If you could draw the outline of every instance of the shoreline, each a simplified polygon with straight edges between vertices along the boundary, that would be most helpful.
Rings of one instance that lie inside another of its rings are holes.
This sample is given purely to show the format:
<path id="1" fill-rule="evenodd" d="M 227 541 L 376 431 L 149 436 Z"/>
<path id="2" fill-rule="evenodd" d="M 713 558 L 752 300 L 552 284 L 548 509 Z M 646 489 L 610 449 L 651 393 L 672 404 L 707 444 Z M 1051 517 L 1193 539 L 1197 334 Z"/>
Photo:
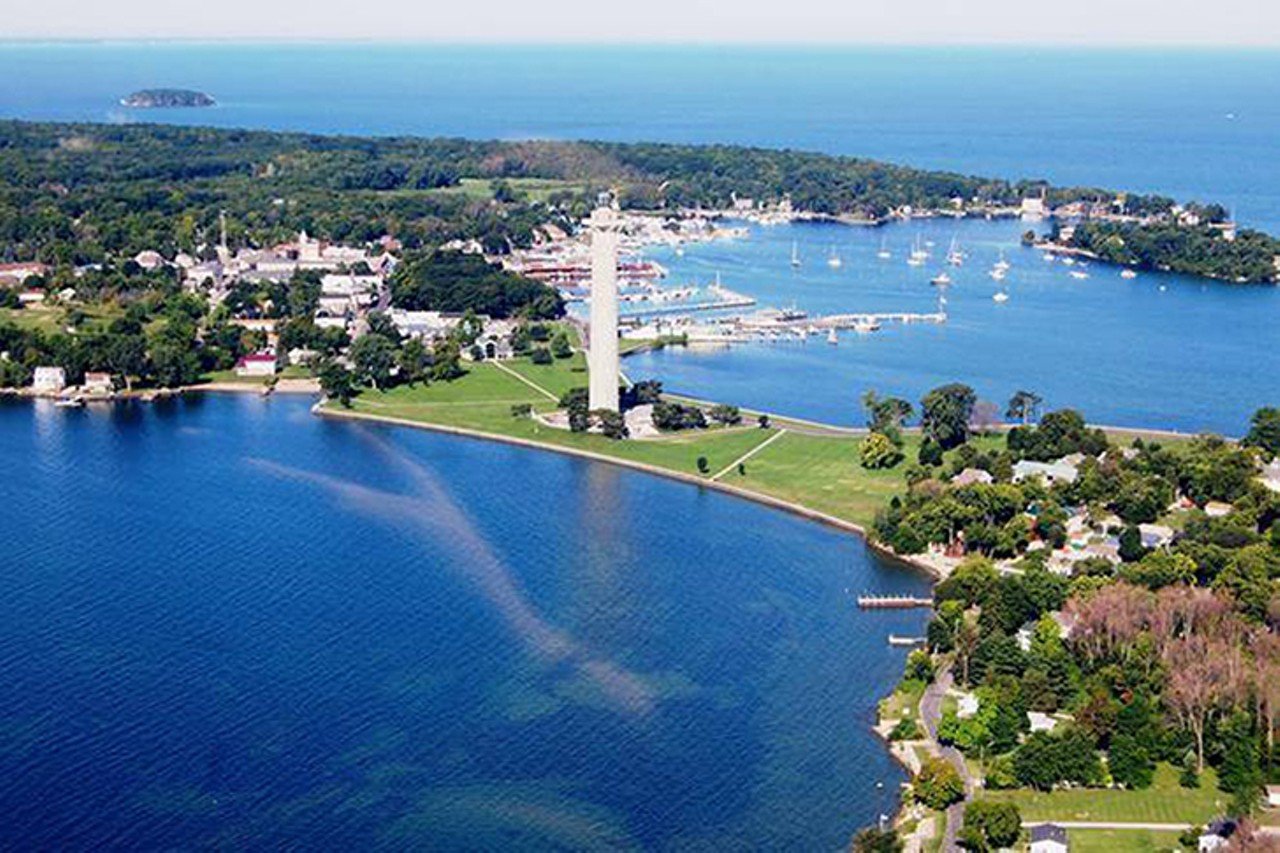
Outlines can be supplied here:
<path id="1" fill-rule="evenodd" d="M 321 400 L 310 409 L 314 415 L 344 420 L 380 423 L 481 440 L 486 440 L 531 449 L 547 451 L 609 464 L 709 489 L 768 506 L 855 535 L 879 556 L 926 574 L 935 582 L 944 579 L 946 575 L 937 565 L 914 556 L 897 554 L 874 542 L 866 529 L 861 525 L 809 507 L 759 492 L 640 462 L 614 457 L 591 451 L 465 428 L 326 407 Z"/>

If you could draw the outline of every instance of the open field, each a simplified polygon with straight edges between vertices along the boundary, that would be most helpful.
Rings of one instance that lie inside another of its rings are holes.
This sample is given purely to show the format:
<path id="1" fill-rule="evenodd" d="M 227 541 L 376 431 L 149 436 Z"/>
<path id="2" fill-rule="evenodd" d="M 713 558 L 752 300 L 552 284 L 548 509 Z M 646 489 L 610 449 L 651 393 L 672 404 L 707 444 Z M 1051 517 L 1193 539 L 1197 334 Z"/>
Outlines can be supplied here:
<path id="1" fill-rule="evenodd" d="M 1153 831 L 1144 829 L 1126 830 L 1075 829 L 1067 831 L 1072 853 L 1158 853 L 1181 850 L 1178 840 L 1178 833 Z"/>
<path id="2" fill-rule="evenodd" d="M 1053 820 L 1070 821 L 1124 822 L 1162 824 L 1203 824 L 1213 817 L 1222 814 L 1230 796 L 1217 789 L 1217 777 L 1211 767 L 1206 769 L 1198 789 L 1185 789 L 1178 784 L 1178 771 L 1168 765 L 1159 765 L 1153 785 L 1145 790 L 1080 789 L 1062 790 L 1045 793 L 1026 790 L 983 792 L 982 798 L 1018 804 L 1023 820 L 1032 822 Z"/>

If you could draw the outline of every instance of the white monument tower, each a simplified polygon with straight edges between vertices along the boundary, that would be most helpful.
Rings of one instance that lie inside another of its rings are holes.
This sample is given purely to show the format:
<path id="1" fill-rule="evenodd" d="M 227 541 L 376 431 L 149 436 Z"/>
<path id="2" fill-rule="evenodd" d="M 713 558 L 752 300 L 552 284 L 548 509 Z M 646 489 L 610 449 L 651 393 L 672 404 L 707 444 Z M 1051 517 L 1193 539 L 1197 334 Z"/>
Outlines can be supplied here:
<path id="1" fill-rule="evenodd" d="M 590 220 L 592 268 L 590 317 L 590 337 L 588 358 L 589 376 L 589 409 L 619 411 L 618 287 L 617 274 L 619 231 L 617 212 L 612 206 L 603 205 L 595 209 Z"/>

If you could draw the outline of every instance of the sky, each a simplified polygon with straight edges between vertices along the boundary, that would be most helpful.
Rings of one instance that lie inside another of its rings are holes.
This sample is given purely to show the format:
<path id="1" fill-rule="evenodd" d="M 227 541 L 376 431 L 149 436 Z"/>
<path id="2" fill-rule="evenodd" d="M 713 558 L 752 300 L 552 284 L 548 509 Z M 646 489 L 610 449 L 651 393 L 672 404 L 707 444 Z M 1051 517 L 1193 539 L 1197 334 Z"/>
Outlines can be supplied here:
<path id="1" fill-rule="evenodd" d="M 163 0 L 42 0 L 11 3 L 0 22 L 0 39 L 149 39 L 153 38 L 291 40 L 342 39 L 466 42 L 627 42 L 977 44 L 1158 45 L 1280 46 L 1280 0 L 1063 0 L 1035 3 L 1024 0 L 667 0 L 482 0 L 374 0 L 364 3 L 333 0 L 227 0 L 195 4 Z"/>

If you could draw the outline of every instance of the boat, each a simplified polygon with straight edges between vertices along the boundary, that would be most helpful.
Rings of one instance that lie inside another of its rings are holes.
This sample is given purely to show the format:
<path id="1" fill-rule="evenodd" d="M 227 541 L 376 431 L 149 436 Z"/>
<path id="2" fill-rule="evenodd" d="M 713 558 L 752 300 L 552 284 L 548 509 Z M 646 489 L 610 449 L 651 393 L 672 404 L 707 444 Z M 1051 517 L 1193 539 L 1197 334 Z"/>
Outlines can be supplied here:
<path id="1" fill-rule="evenodd" d="M 952 280 L 948 273 L 944 271 L 931 278 L 931 284 L 938 286 L 946 286 L 951 284 Z"/>
<path id="2" fill-rule="evenodd" d="M 1006 269 L 996 266 L 991 269 L 989 273 L 991 278 L 997 281 L 1005 280 L 1007 273 Z"/>
<path id="3" fill-rule="evenodd" d="M 674 252 L 677 257 L 683 257 L 685 252 L 682 246 L 677 244 Z"/>
<path id="4" fill-rule="evenodd" d="M 71 397 L 62 397 L 57 399 L 54 404 L 57 408 L 79 408 L 84 406 L 84 399 L 78 395 Z"/>
<path id="5" fill-rule="evenodd" d="M 1134 270 L 1130 269 L 1125 269 L 1121 271 L 1120 276 L 1121 278 L 1129 280 L 1135 279 L 1138 277 L 1138 273 Z"/>
<path id="6" fill-rule="evenodd" d="M 1007 302 L 1009 298 L 1009 294 L 1004 291 L 997 291 L 992 297 L 994 301 L 998 303 L 1002 303 Z"/>
<path id="7" fill-rule="evenodd" d="M 1000 251 L 999 259 L 996 263 L 993 268 L 1006 271 L 1012 266 L 1006 259 L 1002 248 Z"/>
<path id="8" fill-rule="evenodd" d="M 1046 262 L 1054 262 L 1057 258 L 1051 253 L 1047 252 L 1042 255 L 1042 259 Z"/>
<path id="9" fill-rule="evenodd" d="M 829 331 L 827 338 L 828 344 L 834 345 L 838 344 L 838 337 L 837 332 L 834 328 Z"/>
<path id="10" fill-rule="evenodd" d="M 854 331 L 859 334 L 866 334 L 876 332 L 881 328 L 879 324 L 871 320 L 863 320 L 855 323 L 854 327 Z"/>
<path id="11" fill-rule="evenodd" d="M 913 637 L 890 634 L 888 638 L 889 644 L 893 646 L 921 646 L 927 644 L 927 638 L 921 637 Z"/>
<path id="12" fill-rule="evenodd" d="M 801 265 L 801 261 L 798 252 L 798 242 L 793 241 L 792 251 L 791 255 L 790 264 L 792 268 L 799 268 Z"/>
<path id="13" fill-rule="evenodd" d="M 959 249 L 957 240 L 953 236 L 947 256 L 948 263 L 953 266 L 962 266 L 966 255 Z"/>
<path id="14" fill-rule="evenodd" d="M 1089 278 L 1089 273 L 1082 270 L 1074 270 L 1069 273 L 1074 278 L 1083 280 Z"/>
<path id="15" fill-rule="evenodd" d="M 929 253 L 921 244 L 919 235 L 917 235 L 911 252 L 908 259 L 908 264 L 912 266 L 922 266 L 929 256 Z"/>
<path id="16" fill-rule="evenodd" d="M 1075 264 L 1075 259 L 1071 257 L 1064 257 L 1062 260 L 1063 264 L 1070 266 Z"/>
<path id="17" fill-rule="evenodd" d="M 842 260 L 836 252 L 834 247 L 832 247 L 831 252 L 827 260 L 827 265 L 831 268 L 836 269 L 842 267 Z"/>
<path id="18" fill-rule="evenodd" d="M 881 247 L 877 253 L 877 257 L 883 260 L 891 258 L 891 253 L 887 248 L 886 239 L 882 238 Z"/>

